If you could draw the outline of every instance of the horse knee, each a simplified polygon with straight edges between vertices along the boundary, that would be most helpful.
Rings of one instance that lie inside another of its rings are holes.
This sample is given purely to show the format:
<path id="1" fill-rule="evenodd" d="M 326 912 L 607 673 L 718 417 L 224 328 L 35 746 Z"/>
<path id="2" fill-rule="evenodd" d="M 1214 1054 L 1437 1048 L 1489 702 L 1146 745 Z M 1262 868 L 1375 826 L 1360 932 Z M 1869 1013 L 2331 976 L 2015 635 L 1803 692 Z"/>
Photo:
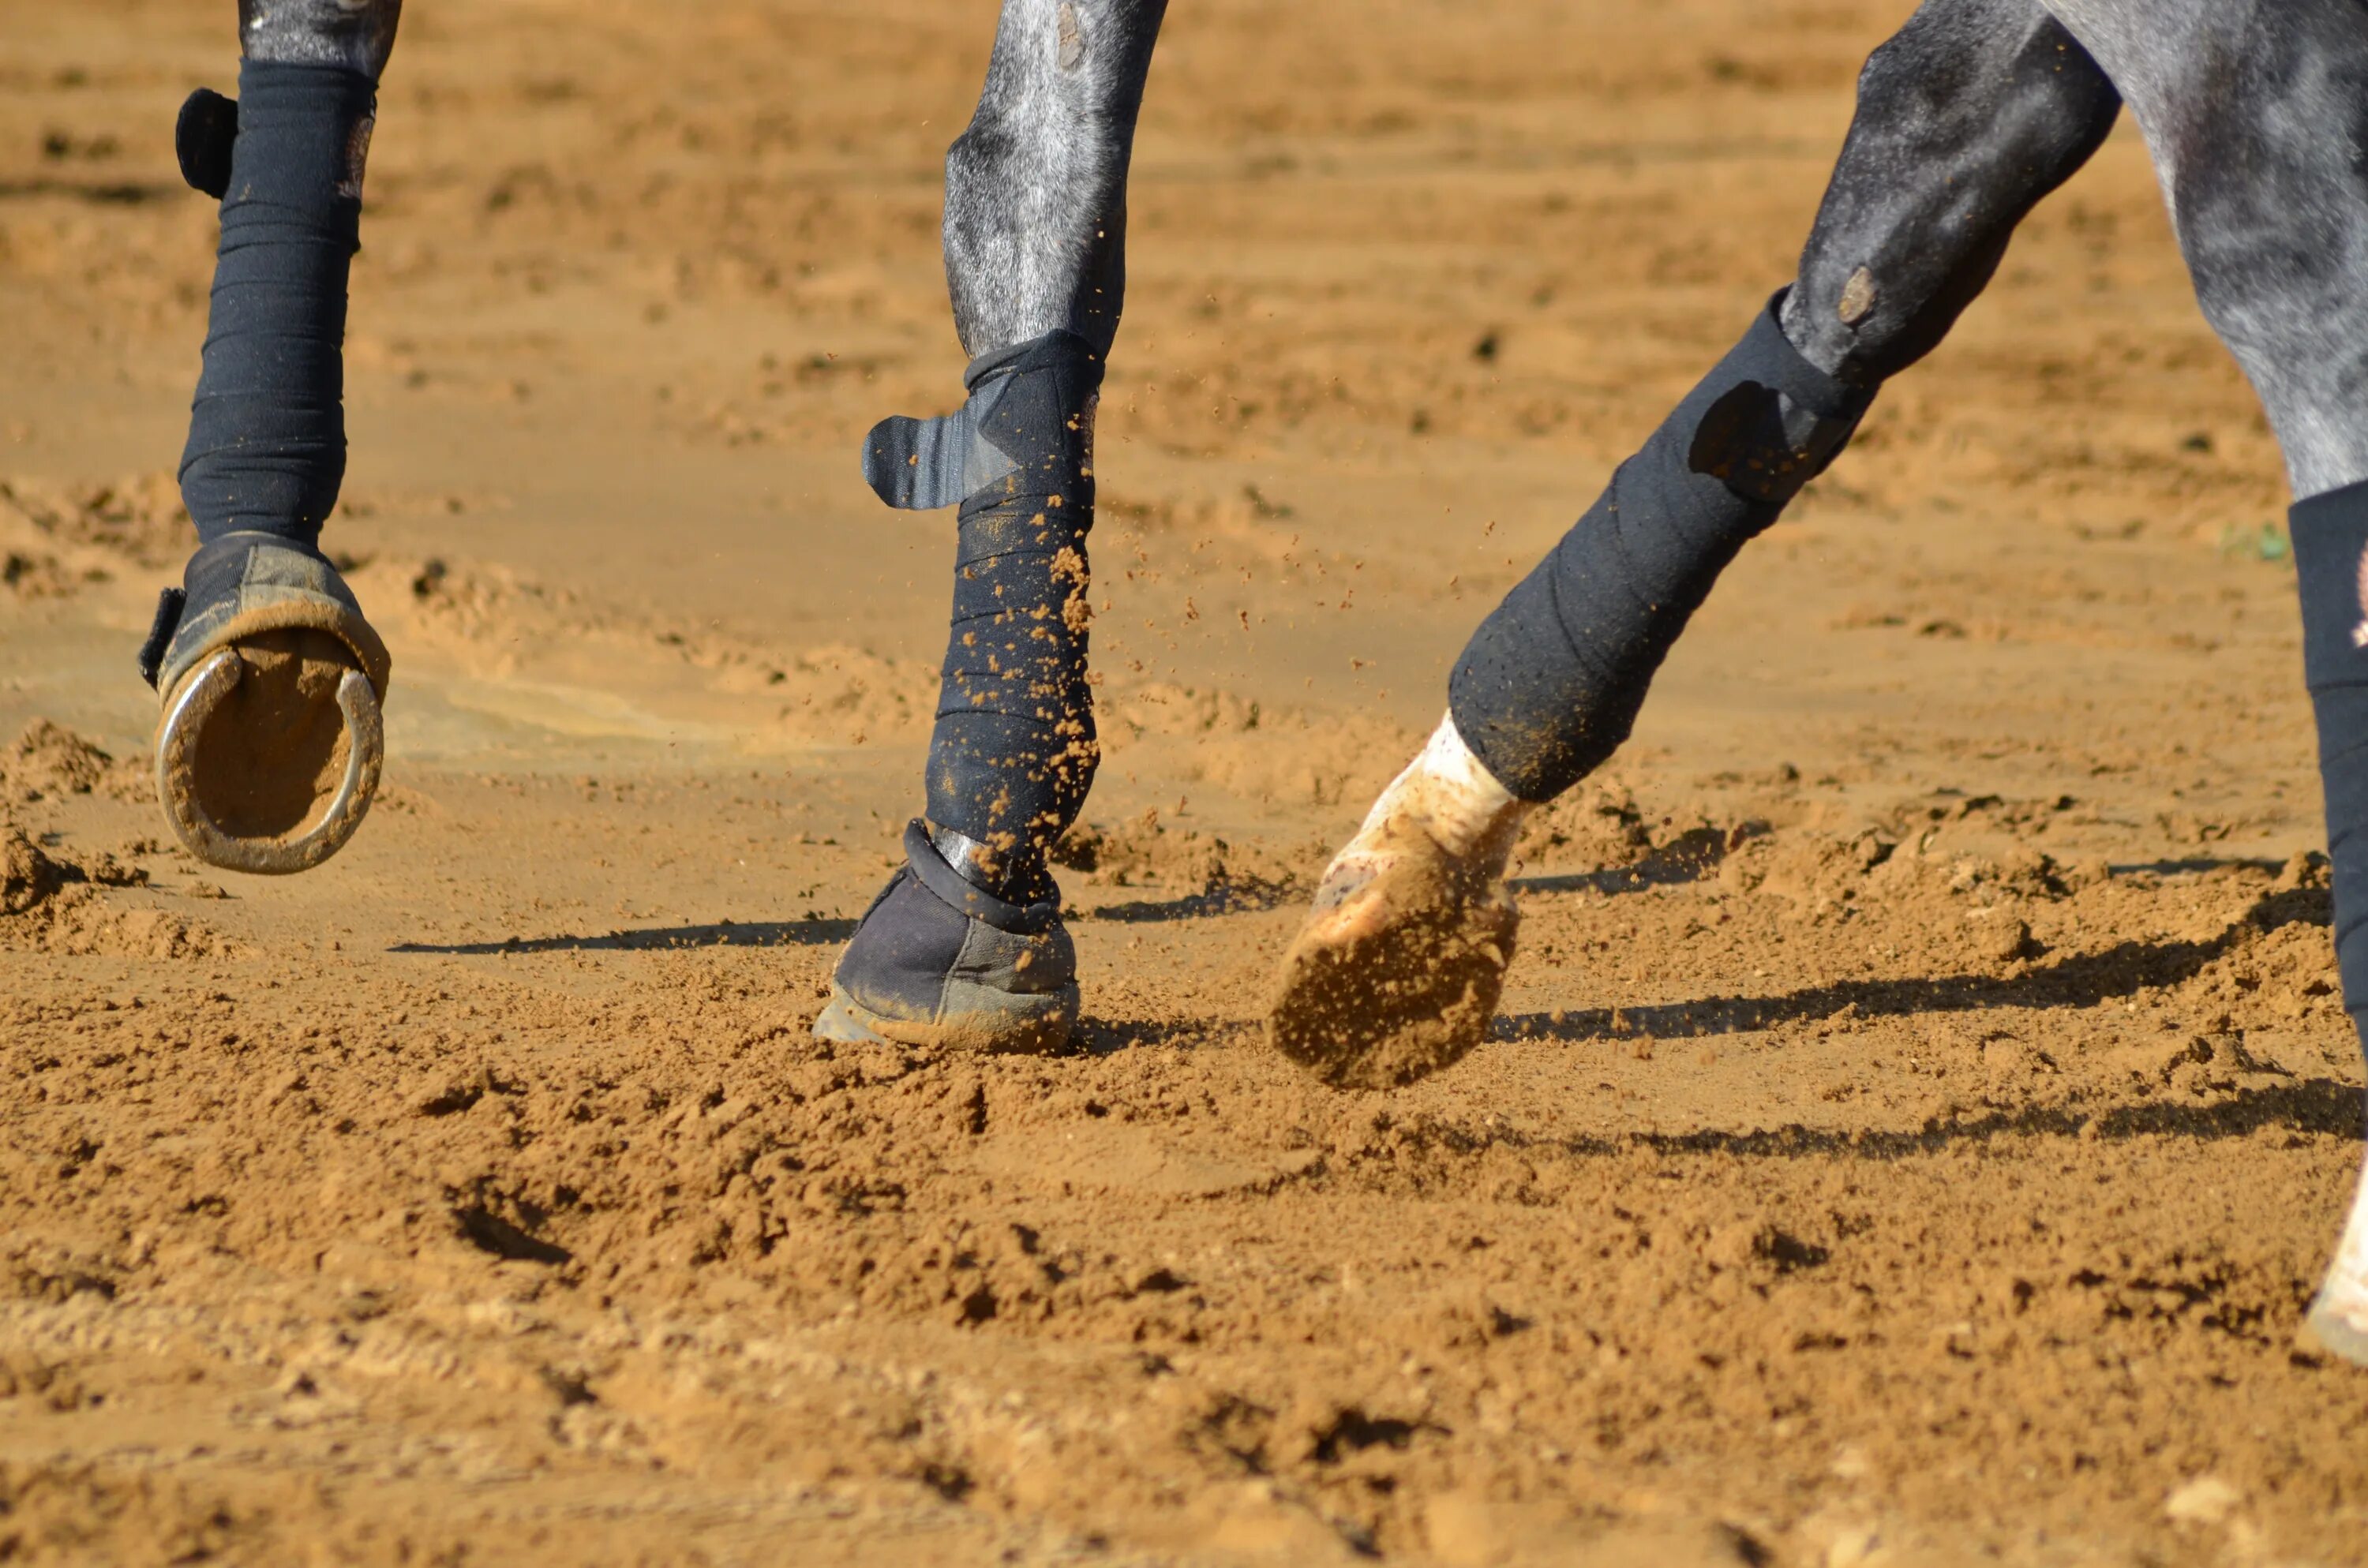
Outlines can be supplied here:
<path id="1" fill-rule="evenodd" d="M 247 58 L 281 63 L 344 66 L 375 82 L 383 71 L 393 45 L 403 0 L 240 0 L 242 49 Z"/>
<path id="2" fill-rule="evenodd" d="M 1068 105 L 1023 119 L 1010 106 L 989 102 L 948 151 L 943 225 L 944 260 L 958 333 L 973 356 L 1060 330 L 1074 332 L 1106 355 L 1114 341 L 1124 288 L 1126 142 L 1091 106 Z"/>
<path id="3" fill-rule="evenodd" d="M 1930 0 L 1901 31 L 1874 51 L 1861 72 L 1857 111 L 1811 235 L 1782 320 L 1787 333 L 1814 364 L 1852 384 L 1873 386 L 1930 353 L 1990 278 L 2021 218 L 2093 154 L 2119 114 L 2120 95 L 2083 49 L 2031 0 Z"/>
<path id="4" fill-rule="evenodd" d="M 1026 189 L 1019 141 L 998 121 L 981 115 L 950 145 L 945 162 L 944 250 L 949 277 L 958 287 L 974 276 L 994 272 L 999 264 L 996 258 L 1021 240 L 1009 209 Z"/>

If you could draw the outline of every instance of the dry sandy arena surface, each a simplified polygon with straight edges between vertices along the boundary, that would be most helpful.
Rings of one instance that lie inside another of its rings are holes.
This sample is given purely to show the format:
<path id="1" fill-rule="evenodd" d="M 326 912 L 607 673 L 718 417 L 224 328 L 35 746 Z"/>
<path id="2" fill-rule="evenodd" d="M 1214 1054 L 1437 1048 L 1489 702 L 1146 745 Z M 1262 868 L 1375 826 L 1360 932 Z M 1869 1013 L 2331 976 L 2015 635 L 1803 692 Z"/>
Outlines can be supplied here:
<path id="1" fill-rule="evenodd" d="M 857 438 L 878 415 L 949 407 L 959 372 L 935 247 L 939 161 L 984 74 L 988 4 L 414 0 L 383 100 L 353 322 L 349 501 L 327 535 L 395 653 L 388 790 L 353 847 L 317 873 L 268 884 L 209 873 L 167 846 L 140 767 L 154 710 L 131 654 L 189 541 L 171 485 L 201 332 L 215 217 L 174 175 L 168 132 L 180 97 L 231 72 L 229 0 L 0 2 L 0 1562 L 485 1563 L 2345 1563 L 2368 1556 L 2368 1378 L 2294 1338 L 2359 1163 L 2361 1062 L 2337 998 L 2276 454 L 2247 392 L 2196 314 L 2140 146 L 2125 131 L 2034 221 L 1956 338 L 1888 392 L 1848 459 L 1740 562 L 1669 665 L 1632 748 L 1525 841 L 1523 944 L 1497 1040 L 1435 1080 L 1392 1095 L 1326 1092 L 1259 1043 L 1260 998 L 1315 872 L 1436 712 L 1461 638 L 1788 272 L 1849 114 L 1853 72 L 1906 1 L 1178 0 L 1155 69 L 1136 165 L 1131 310 L 1104 403 L 1096 608 L 1109 761 L 1065 875 L 1088 993 L 1082 1051 L 1056 1060 L 983 1060 L 813 1043 L 828 969 L 914 811 L 947 594 L 948 517 L 882 510 L 857 478 Z"/>

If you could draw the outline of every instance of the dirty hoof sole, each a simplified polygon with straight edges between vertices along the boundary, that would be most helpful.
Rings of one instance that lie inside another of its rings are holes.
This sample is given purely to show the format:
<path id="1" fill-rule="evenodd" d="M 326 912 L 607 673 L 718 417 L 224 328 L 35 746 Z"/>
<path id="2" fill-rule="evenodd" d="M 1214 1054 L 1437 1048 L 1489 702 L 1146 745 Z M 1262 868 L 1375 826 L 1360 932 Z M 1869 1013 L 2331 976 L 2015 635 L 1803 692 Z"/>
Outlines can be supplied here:
<path id="1" fill-rule="evenodd" d="M 1269 1043 L 1326 1084 L 1342 1088 L 1381 1088 L 1412 1082 L 1455 1063 L 1486 1038 L 1501 993 L 1519 919 L 1508 903 L 1433 905 L 1348 936 L 1337 928 L 1356 919 L 1354 902 L 1304 930 L 1287 955 L 1267 1021 Z"/>
<path id="2" fill-rule="evenodd" d="M 335 698 L 344 724 L 347 753 L 343 772 L 321 815 L 299 831 L 274 836 L 249 836 L 226 830 L 207 809 L 199 761 L 210 722 L 217 721 L 226 700 L 246 677 L 246 665 L 235 645 L 216 651 L 186 677 L 166 709 L 156 743 L 156 775 L 161 805 L 178 839 L 199 860 L 219 869 L 261 875 L 286 875 L 311 869 L 331 857 L 352 837 L 374 798 L 383 767 L 383 726 L 378 699 L 366 675 L 347 668 L 338 678 Z"/>

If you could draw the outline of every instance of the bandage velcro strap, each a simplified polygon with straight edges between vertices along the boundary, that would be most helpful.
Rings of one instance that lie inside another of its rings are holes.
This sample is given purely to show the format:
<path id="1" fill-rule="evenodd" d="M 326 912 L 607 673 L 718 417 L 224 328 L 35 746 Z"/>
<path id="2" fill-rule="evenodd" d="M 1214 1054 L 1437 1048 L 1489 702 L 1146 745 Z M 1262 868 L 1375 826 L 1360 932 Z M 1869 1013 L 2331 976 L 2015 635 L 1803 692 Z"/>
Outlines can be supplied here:
<path id="1" fill-rule="evenodd" d="M 1074 435 L 1102 374 L 1102 363 L 1085 338 L 1065 331 L 1059 331 L 980 357 L 965 369 L 966 403 L 955 413 L 926 419 L 897 415 L 880 422 L 866 438 L 862 460 L 865 480 L 884 503 L 904 509 L 932 509 L 962 503 L 1002 484 L 997 498 L 1059 495 L 1071 477 L 1064 472 L 1078 446 Z"/>
<path id="2" fill-rule="evenodd" d="M 220 201 L 225 195 L 232 178 L 233 153 L 239 120 L 237 102 L 210 88 L 199 88 L 184 102 L 176 120 L 175 138 L 176 159 L 184 179 L 193 188 Z"/>
<path id="3" fill-rule="evenodd" d="M 136 654 L 137 668 L 143 681 L 152 687 L 157 687 L 165 653 L 184 617 L 187 602 L 186 590 L 175 585 L 161 590 L 149 633 Z"/>
<path id="4" fill-rule="evenodd" d="M 1778 293 L 1722 369 L 1737 380 L 1716 396 L 1699 415 L 1688 450 L 1688 466 L 1695 472 L 1716 478 L 1748 501 L 1781 504 L 1788 501 L 1837 458 L 1865 414 L 1873 392 L 1842 384 L 1807 360 L 1785 337 L 1779 324 L 1786 290 Z"/>

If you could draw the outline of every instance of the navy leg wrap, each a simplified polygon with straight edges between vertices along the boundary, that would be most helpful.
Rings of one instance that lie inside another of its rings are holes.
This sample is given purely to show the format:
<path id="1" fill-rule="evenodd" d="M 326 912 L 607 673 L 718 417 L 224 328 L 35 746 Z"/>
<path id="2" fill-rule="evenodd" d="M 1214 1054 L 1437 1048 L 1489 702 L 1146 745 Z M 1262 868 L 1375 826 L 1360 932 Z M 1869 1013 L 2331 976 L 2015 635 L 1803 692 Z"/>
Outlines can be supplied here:
<path id="1" fill-rule="evenodd" d="M 218 98 L 184 116 L 182 157 L 194 183 L 210 184 L 225 173 L 220 141 L 231 137 L 210 327 L 180 476 L 184 498 L 203 542 L 234 531 L 264 533 L 312 547 L 337 498 L 347 460 L 341 393 L 349 261 L 358 245 L 361 172 L 373 117 L 374 83 L 347 67 L 249 60 L 241 66 L 241 99 L 233 115 Z"/>
<path id="2" fill-rule="evenodd" d="M 1093 519 L 1092 417 L 1103 364 L 1085 338 L 1060 331 L 979 358 L 964 375 L 971 398 L 958 414 L 925 422 L 897 417 L 877 426 L 866 445 L 866 478 L 890 505 L 925 508 L 961 500 L 951 627 L 928 768 L 928 820 L 981 845 L 998 866 L 996 888 L 1024 901 L 1042 876 L 1043 853 L 1076 818 L 1096 769 L 1098 748 L 1087 681 L 1087 536 Z"/>
<path id="3" fill-rule="evenodd" d="M 2335 943 L 2346 1005 L 2368 1041 L 2368 483 L 2313 496 L 2293 507 L 2290 524 L 2301 597 L 2305 674 L 2316 713 L 2333 886 Z"/>
<path id="4" fill-rule="evenodd" d="M 1652 676 L 1723 569 L 1845 445 L 1873 398 L 1873 389 L 1847 386 L 1818 369 L 1792 347 L 1777 323 L 1780 294 L 1737 346 L 1616 472 L 1607 492 L 1477 630 L 1451 678 L 1451 710 L 1459 732 L 1494 776 L 1520 799 L 1541 802 L 1559 794 L 1611 756 L 1630 733 Z"/>

